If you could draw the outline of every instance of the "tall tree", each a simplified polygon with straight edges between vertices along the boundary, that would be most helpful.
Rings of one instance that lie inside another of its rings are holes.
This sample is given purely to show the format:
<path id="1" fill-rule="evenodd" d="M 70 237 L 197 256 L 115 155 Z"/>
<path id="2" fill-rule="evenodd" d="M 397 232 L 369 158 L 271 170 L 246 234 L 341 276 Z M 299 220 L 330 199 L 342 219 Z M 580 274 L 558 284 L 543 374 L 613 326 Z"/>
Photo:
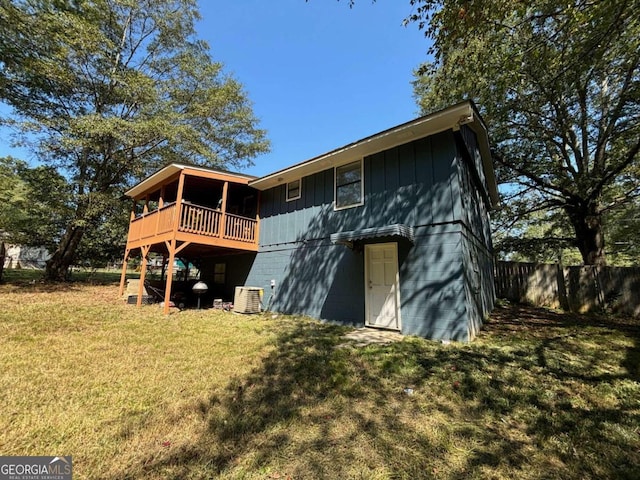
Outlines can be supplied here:
<path id="1" fill-rule="evenodd" d="M 119 197 L 113 198 L 104 203 L 100 214 L 86 231 L 76 253 L 75 263 L 92 267 L 102 267 L 110 263 L 115 263 L 122 260 L 122 256 L 127 242 L 127 234 L 129 225 L 131 209 L 131 199 Z"/>
<path id="2" fill-rule="evenodd" d="M 45 247 L 52 251 L 64 233 L 66 224 L 73 218 L 73 210 L 69 185 L 66 179 L 50 166 L 29 167 L 27 163 L 11 157 L 2 157 L 0 161 L 0 233 L 4 241 L 30 246 Z"/>
<path id="3" fill-rule="evenodd" d="M 11 115 L 3 121 L 17 130 L 33 147 L 40 161 L 56 167 L 67 176 L 73 187 L 74 216 L 47 266 L 47 276 L 51 279 L 63 279 L 86 229 L 102 216 L 104 205 L 124 186 L 166 163 L 176 161 L 221 167 L 243 167 L 256 155 L 269 149 L 264 130 L 259 129 L 250 104 L 240 84 L 224 73 L 222 65 L 212 60 L 207 45 L 196 38 L 194 26 L 199 17 L 195 0 L 0 0 L 0 100 L 12 107 Z"/>
<path id="4" fill-rule="evenodd" d="M 636 174 L 640 157 L 640 0 L 634 0 L 487 0 L 482 2 L 467 0 L 409 0 L 414 10 L 408 21 L 417 22 L 433 42 L 430 52 L 432 60 L 418 68 L 415 90 L 421 109 L 429 111 L 464 98 L 473 98 L 485 116 L 495 148 L 499 179 L 508 186 L 501 188 L 512 208 L 519 216 L 540 211 L 561 211 L 572 227 L 576 244 L 586 265 L 606 263 L 603 216 L 640 195 L 640 183 Z"/>

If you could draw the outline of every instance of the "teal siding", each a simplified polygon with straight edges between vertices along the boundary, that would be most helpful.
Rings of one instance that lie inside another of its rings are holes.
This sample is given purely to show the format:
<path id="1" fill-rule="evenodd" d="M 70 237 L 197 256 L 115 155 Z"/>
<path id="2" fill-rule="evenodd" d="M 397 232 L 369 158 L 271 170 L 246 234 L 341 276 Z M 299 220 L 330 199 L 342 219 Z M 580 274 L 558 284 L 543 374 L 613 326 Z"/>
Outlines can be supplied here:
<path id="1" fill-rule="evenodd" d="M 461 127 L 460 132 L 460 136 L 467 149 L 471 154 L 472 164 L 477 174 L 481 184 L 485 191 L 488 191 L 488 189 L 483 167 L 481 156 L 479 151 L 477 138 L 475 132 L 466 125 Z"/>
<path id="2" fill-rule="evenodd" d="M 425 225 L 454 221 L 456 205 L 460 197 L 456 168 L 457 154 L 452 132 L 446 132 L 364 158 L 364 205 L 337 211 L 333 211 L 334 189 L 334 169 L 328 169 L 302 179 L 301 199 L 286 203 L 286 184 L 264 191 L 261 198 L 261 226 L 260 245 L 264 247 L 309 239 L 326 238 L 332 233 L 398 223 L 413 225 Z"/>
<path id="3" fill-rule="evenodd" d="M 462 221 L 465 295 L 468 308 L 468 316 L 469 334 L 471 339 L 477 334 L 486 316 L 490 313 L 494 306 L 495 296 L 493 265 L 493 252 L 489 216 L 489 208 L 487 196 L 482 194 L 486 189 L 486 184 L 481 164 L 481 160 L 475 133 L 466 127 L 462 127 L 457 143 L 459 155 L 458 168 L 461 190 L 460 217 Z"/>
<path id="4" fill-rule="evenodd" d="M 468 309 L 469 334 L 471 340 L 480 329 L 486 316 L 492 311 L 495 300 L 495 293 L 493 259 L 492 255 L 485 245 L 482 245 L 474 235 L 470 234 L 469 230 L 465 228 L 463 232 L 464 280 L 466 297 Z"/>
<path id="5" fill-rule="evenodd" d="M 301 179 L 301 198 L 290 203 L 285 200 L 286 184 L 262 192 L 261 205 L 260 248 L 245 283 L 265 288 L 265 302 L 274 311 L 299 314 L 356 325 L 363 325 L 365 312 L 364 257 L 362 250 L 331 244 L 329 237 L 333 233 L 400 223 L 415 227 L 415 244 L 402 240 L 398 241 L 402 332 L 435 339 L 469 341 L 479 322 L 467 306 L 470 296 L 468 262 L 470 258 L 491 251 L 475 248 L 488 233 L 481 221 L 472 227 L 468 225 L 475 213 L 467 215 L 465 206 L 476 200 L 467 197 L 468 182 L 464 180 L 465 170 L 461 166 L 460 139 L 448 131 L 363 158 L 364 205 L 334 212 L 334 172 L 332 168 Z M 465 236 L 469 230 L 475 244 L 473 252 Z M 270 288 L 270 280 L 275 280 L 275 289 Z M 482 257 L 482 266 L 486 268 L 486 258 Z M 398 239 L 376 239 L 381 242 Z"/>
<path id="6" fill-rule="evenodd" d="M 487 191 L 478 148 L 475 133 L 465 126 L 461 131 L 457 143 L 459 155 L 458 167 L 459 183 L 461 187 L 460 202 L 456 207 L 460 209 L 456 214 L 471 231 L 476 238 L 490 250 L 492 250 L 491 232 L 490 227 L 488 197 L 481 193 Z"/>
<path id="7" fill-rule="evenodd" d="M 266 292 L 264 303 L 270 310 L 290 314 L 302 314 L 317 318 L 338 321 L 346 324 L 359 325 L 364 321 L 364 303 L 353 300 L 364 297 L 363 264 L 363 256 L 339 245 L 334 245 L 325 241 L 313 241 L 306 243 L 298 243 L 280 248 L 268 248 L 259 252 L 246 284 L 262 287 Z M 275 287 L 271 288 L 270 281 L 275 279 Z"/>
<path id="8" fill-rule="evenodd" d="M 460 218 L 462 218 L 465 294 L 467 300 L 469 331 L 470 338 L 474 337 L 480 329 L 485 318 L 493 308 L 495 297 L 495 291 L 493 273 L 493 248 L 491 240 L 491 229 L 489 219 L 489 206 L 487 202 L 487 196 L 482 194 L 486 189 L 486 183 L 482 167 L 475 134 L 468 127 L 463 127 L 457 139 L 459 155 L 458 170 L 461 188 Z"/>
<path id="9" fill-rule="evenodd" d="M 468 336 L 462 258 L 462 239 L 459 225 L 451 224 L 419 228 L 416 232 L 416 243 L 407 250 L 405 258 L 400 261 L 400 283 L 402 308 L 401 312 L 403 333 L 416 335 L 439 340 L 469 341 Z"/>

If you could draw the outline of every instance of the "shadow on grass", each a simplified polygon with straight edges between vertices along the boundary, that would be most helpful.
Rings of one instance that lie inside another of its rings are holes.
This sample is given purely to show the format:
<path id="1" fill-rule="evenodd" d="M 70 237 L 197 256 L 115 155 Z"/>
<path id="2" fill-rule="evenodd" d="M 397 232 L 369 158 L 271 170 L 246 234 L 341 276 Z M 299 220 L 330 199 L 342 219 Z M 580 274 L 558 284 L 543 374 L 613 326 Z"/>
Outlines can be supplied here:
<path id="1" fill-rule="evenodd" d="M 59 293 L 76 291 L 82 288 L 82 284 L 78 282 L 50 282 L 39 279 L 41 280 L 19 281 L 5 282 L 3 287 L 6 292 L 17 294 L 24 293 L 24 294 L 45 293 Z"/>
<path id="2" fill-rule="evenodd" d="M 444 346 L 414 338 L 387 346 L 371 346 L 363 349 L 337 348 L 344 330 L 328 325 L 303 321 L 282 328 L 272 352 L 247 377 L 231 379 L 224 391 L 217 391 L 197 408 L 205 426 L 199 439 L 166 455 L 145 458 L 142 476 L 181 478 L 232 477 L 287 478 L 383 478 L 525 478 L 636 478 L 640 467 L 638 385 L 631 370 L 637 371 L 637 330 L 632 329 L 636 347 L 619 362 L 630 374 L 589 375 L 589 369 L 615 367 L 611 359 L 567 350 L 566 339 L 582 345 L 605 345 L 611 330 L 596 324 L 597 332 L 577 333 L 575 319 L 545 311 L 512 309 L 500 311 L 476 344 Z M 415 393 L 409 396 L 403 389 L 409 385 Z M 141 476 L 128 471 L 122 478 Z M 620 386 L 620 380 L 633 380 Z"/>
<path id="3" fill-rule="evenodd" d="M 489 331 L 506 339 L 511 333 L 524 332 L 541 340 L 536 350 L 538 356 L 537 364 L 561 378 L 573 378 L 587 382 L 598 382 L 627 378 L 640 381 L 640 320 L 627 317 L 609 315 L 564 313 L 523 305 L 516 305 L 506 308 L 498 308 L 492 315 L 493 322 L 489 326 Z M 596 366 L 610 353 L 606 348 L 598 349 L 586 357 L 591 363 L 587 365 L 579 365 L 577 369 L 568 364 L 553 367 L 547 359 L 546 351 L 562 351 L 576 355 L 583 353 L 579 340 L 588 329 L 598 329 L 597 338 L 614 337 L 618 331 L 633 340 L 633 345 L 624 347 L 626 357 L 620 364 L 626 369 L 626 373 L 597 373 Z"/>
<path id="4" fill-rule="evenodd" d="M 33 293 L 36 292 L 43 292 L 47 293 L 69 291 L 74 290 L 79 285 L 118 285 L 120 280 L 120 272 L 109 272 L 87 270 L 72 272 L 67 281 L 49 281 L 45 279 L 43 270 L 29 269 L 8 269 L 4 271 L 1 283 L 10 290 L 18 293 L 22 291 Z"/>
<path id="5" fill-rule="evenodd" d="M 201 413 L 206 421 L 206 432 L 190 446 L 156 462 L 148 461 L 146 472 L 181 479 L 196 474 L 197 478 L 208 476 L 217 477 L 225 472 L 235 479 L 234 468 L 249 473 L 274 470 L 280 464 L 288 465 L 293 478 L 351 478 L 353 471 L 372 473 L 381 469 L 396 470 L 392 457 L 401 458 L 406 465 L 402 470 L 409 473 L 413 468 L 418 478 L 423 452 L 434 450 L 435 446 L 420 434 L 405 428 L 396 408 L 387 408 L 390 404 L 401 405 L 411 400 L 401 389 L 374 376 L 365 359 L 349 348 L 336 348 L 342 341 L 343 328 L 312 322 L 299 322 L 278 337 L 275 350 L 246 378 L 232 380 L 223 392 L 213 394 L 209 401 L 200 405 Z M 394 357 L 405 354 L 386 347 L 369 347 L 370 352 L 386 352 Z M 413 453 L 405 451 L 407 443 L 415 446 Z"/>

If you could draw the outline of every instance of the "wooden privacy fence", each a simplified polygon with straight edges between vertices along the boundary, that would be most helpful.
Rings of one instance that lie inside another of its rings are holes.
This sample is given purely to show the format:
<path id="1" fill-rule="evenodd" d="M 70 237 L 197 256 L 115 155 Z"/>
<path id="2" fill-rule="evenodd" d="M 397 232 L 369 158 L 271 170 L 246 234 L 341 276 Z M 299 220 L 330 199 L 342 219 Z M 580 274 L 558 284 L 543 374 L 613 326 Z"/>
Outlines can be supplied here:
<path id="1" fill-rule="evenodd" d="M 575 266 L 563 267 L 557 264 L 543 264 L 516 262 L 499 262 L 495 264 L 495 284 L 497 297 L 519 302 L 562 309 L 580 313 L 597 310 L 607 310 L 640 318 L 640 267 L 617 267 Z"/>

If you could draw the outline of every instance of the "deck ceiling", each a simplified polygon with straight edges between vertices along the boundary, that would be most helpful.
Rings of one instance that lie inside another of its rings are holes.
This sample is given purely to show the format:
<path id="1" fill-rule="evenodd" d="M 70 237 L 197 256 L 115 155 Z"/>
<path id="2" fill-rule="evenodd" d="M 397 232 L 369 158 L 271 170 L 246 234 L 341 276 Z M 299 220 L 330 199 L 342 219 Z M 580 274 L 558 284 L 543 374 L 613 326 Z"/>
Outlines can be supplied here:
<path id="1" fill-rule="evenodd" d="M 178 253 L 176 257 L 188 259 L 199 259 L 231 255 L 251 253 L 246 250 L 233 249 L 225 247 L 218 247 L 192 243 Z M 167 247 L 164 243 L 158 243 L 151 246 L 150 251 L 151 252 L 168 256 L 169 254 Z"/>

